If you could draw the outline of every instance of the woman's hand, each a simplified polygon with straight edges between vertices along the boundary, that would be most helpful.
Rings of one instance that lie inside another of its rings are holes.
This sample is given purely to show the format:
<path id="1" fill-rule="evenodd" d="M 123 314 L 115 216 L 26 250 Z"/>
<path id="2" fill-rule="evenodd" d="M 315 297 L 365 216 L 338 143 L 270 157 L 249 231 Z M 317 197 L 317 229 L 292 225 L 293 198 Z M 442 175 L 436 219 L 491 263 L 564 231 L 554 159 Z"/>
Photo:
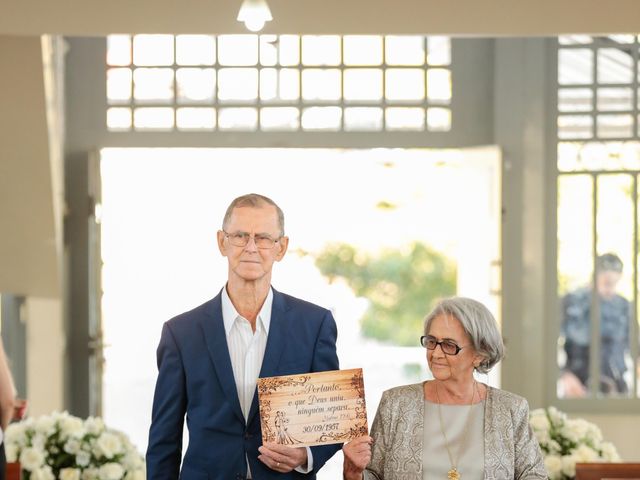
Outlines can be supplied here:
<path id="1" fill-rule="evenodd" d="M 371 459 L 371 445 L 373 441 L 371 437 L 367 436 L 363 436 L 355 439 L 343 446 L 344 461 L 343 466 L 343 474 L 345 480 L 360 480 L 363 478 L 362 474 Z"/>

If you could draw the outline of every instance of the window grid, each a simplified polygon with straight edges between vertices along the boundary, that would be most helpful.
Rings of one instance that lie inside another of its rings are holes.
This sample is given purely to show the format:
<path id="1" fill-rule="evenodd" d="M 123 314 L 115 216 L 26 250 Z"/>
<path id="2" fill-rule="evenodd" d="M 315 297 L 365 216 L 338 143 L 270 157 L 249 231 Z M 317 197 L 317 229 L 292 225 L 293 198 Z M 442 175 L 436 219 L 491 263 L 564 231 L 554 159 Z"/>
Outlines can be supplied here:
<path id="1" fill-rule="evenodd" d="M 450 39 L 436 37 L 444 46 L 440 53 L 446 60 L 429 63 L 429 37 L 420 37 L 424 61 L 420 64 L 387 64 L 387 37 L 362 36 L 379 40 L 380 48 L 380 64 L 346 64 L 345 36 L 321 36 L 317 38 L 334 38 L 339 42 L 339 64 L 304 64 L 304 36 L 296 36 L 298 62 L 293 66 L 283 60 L 284 51 L 280 46 L 281 35 L 205 36 L 213 39 L 215 60 L 213 64 L 183 65 L 177 62 L 179 36 L 172 36 L 173 55 L 171 64 L 153 65 L 136 63 L 135 36 L 118 36 L 119 40 L 128 39 L 130 63 L 116 62 L 107 65 L 107 79 L 118 69 L 122 72 L 129 71 L 129 83 L 121 80 L 119 85 L 107 87 L 107 126 L 110 131 L 174 131 L 178 130 L 211 131 L 318 131 L 375 132 L 380 130 L 446 132 L 451 130 L 451 107 L 452 87 Z M 242 37 L 255 43 L 256 63 L 237 65 L 220 64 L 221 40 L 225 38 Z M 197 84 L 210 70 L 212 74 L 211 96 L 200 102 L 182 91 L 188 81 L 187 73 L 192 73 Z M 352 94 L 347 93 L 346 80 L 358 75 L 374 78 L 379 71 L 379 84 L 372 87 L 364 83 L 349 83 Z M 274 44 L 276 63 L 263 61 L 263 48 L 268 43 Z M 406 96 L 402 75 L 412 75 L 419 80 L 413 82 L 414 92 Z M 397 75 L 395 92 L 399 98 L 389 99 L 389 75 Z M 359 97 L 360 91 L 353 95 L 354 87 L 358 90 L 361 85 L 379 93 Z M 295 75 L 297 82 L 297 95 L 291 91 L 291 80 Z M 170 70 L 172 74 L 170 85 L 160 77 Z M 240 80 L 251 86 L 251 91 L 236 87 Z M 265 84 L 273 98 L 263 98 Z M 144 90 L 140 85 L 146 75 L 148 88 Z M 154 98 L 139 98 L 142 91 Z M 275 78 L 264 84 L 267 75 Z M 184 119 L 191 119 L 191 129 Z M 274 124 L 268 125 L 269 114 Z M 327 84 L 335 82 L 334 88 Z"/>
<path id="2" fill-rule="evenodd" d="M 591 206 L 589 228 L 585 223 L 583 245 L 574 244 L 582 249 L 581 254 L 587 268 L 594 264 L 597 256 L 612 251 L 624 259 L 623 296 L 630 301 L 629 336 L 629 353 L 631 362 L 628 380 L 629 393 L 621 397 L 639 398 L 637 367 L 639 358 L 639 346 L 633 339 L 638 338 L 638 280 L 639 211 L 638 184 L 640 177 L 640 42 L 640 35 L 626 36 L 591 37 L 587 36 L 560 37 L 558 45 L 557 108 L 556 115 L 557 123 L 558 213 L 558 264 L 559 296 L 564 295 L 563 287 L 566 277 L 577 273 L 567 269 L 567 260 L 572 254 L 561 236 L 570 229 L 563 222 L 576 222 L 560 214 L 561 197 L 571 194 L 560 188 L 560 184 L 569 185 L 573 179 L 590 178 L 591 187 L 574 197 L 574 201 Z M 599 184 L 613 178 L 625 179 L 630 185 L 617 194 L 631 214 L 623 220 L 621 230 L 627 232 L 619 241 L 614 240 L 615 232 L 601 226 L 603 216 L 611 215 L 613 201 L 610 196 L 599 193 Z M 591 313 L 590 323 L 593 327 L 590 344 L 589 373 L 591 378 L 600 378 L 600 319 L 597 311 Z M 597 382 L 592 382 L 586 398 L 602 398 Z M 589 280 L 595 284 L 595 273 L 591 272 Z M 579 222 L 571 226 L 574 230 L 580 226 Z"/>

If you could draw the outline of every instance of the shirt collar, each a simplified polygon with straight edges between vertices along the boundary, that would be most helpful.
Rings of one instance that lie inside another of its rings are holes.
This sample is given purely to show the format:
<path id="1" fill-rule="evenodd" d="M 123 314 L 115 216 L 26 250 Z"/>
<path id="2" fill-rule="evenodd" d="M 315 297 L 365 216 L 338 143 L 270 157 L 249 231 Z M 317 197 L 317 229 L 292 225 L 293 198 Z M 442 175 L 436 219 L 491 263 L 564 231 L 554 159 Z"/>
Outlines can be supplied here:
<path id="1" fill-rule="evenodd" d="M 221 301 L 223 321 L 226 335 L 228 336 L 237 318 L 241 316 L 235 308 L 228 294 L 226 284 L 222 291 Z M 270 287 L 267 296 L 257 317 L 257 324 L 262 323 L 265 332 L 268 336 L 269 331 L 273 300 L 273 291 Z"/>

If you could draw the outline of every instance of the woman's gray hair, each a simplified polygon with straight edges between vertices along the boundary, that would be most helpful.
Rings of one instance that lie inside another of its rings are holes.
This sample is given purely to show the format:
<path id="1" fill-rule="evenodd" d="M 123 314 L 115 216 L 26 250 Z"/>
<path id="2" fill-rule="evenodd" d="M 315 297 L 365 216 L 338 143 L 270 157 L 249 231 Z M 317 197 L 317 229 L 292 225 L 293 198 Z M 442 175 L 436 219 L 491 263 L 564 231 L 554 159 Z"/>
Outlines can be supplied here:
<path id="1" fill-rule="evenodd" d="M 277 214 L 280 231 L 280 235 L 284 237 L 284 214 L 281 208 L 271 199 L 263 195 L 253 193 L 243 195 L 234 199 L 228 207 L 222 222 L 222 229 L 225 230 L 228 223 L 235 208 L 246 207 L 259 208 L 265 205 L 265 204 L 274 206 L 276 210 Z"/>
<path id="2" fill-rule="evenodd" d="M 475 369 L 481 373 L 486 373 L 504 357 L 504 344 L 496 320 L 490 311 L 481 302 L 465 297 L 452 297 L 441 300 L 426 317 L 424 323 L 424 335 L 428 334 L 432 321 L 441 314 L 450 315 L 459 320 L 466 333 L 470 336 L 475 350 L 483 359 Z"/>

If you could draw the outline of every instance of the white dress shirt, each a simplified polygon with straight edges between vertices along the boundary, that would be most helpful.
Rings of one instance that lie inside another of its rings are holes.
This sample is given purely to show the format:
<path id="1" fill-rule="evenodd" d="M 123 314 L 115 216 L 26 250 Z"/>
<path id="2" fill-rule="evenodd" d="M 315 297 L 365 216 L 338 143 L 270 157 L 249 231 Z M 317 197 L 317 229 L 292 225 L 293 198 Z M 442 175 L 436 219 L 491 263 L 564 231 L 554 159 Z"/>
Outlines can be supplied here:
<path id="1" fill-rule="evenodd" d="M 273 292 L 271 287 L 256 319 L 256 325 L 255 332 L 253 332 L 250 322 L 238 313 L 229 296 L 225 286 L 222 292 L 221 301 L 224 328 L 240 405 L 246 421 L 256 392 L 257 381 L 261 368 L 266 347 L 270 324 L 273 300 Z M 297 467 L 296 471 L 303 473 L 309 473 L 313 468 L 313 458 L 310 450 L 307 446 L 307 468 Z"/>

